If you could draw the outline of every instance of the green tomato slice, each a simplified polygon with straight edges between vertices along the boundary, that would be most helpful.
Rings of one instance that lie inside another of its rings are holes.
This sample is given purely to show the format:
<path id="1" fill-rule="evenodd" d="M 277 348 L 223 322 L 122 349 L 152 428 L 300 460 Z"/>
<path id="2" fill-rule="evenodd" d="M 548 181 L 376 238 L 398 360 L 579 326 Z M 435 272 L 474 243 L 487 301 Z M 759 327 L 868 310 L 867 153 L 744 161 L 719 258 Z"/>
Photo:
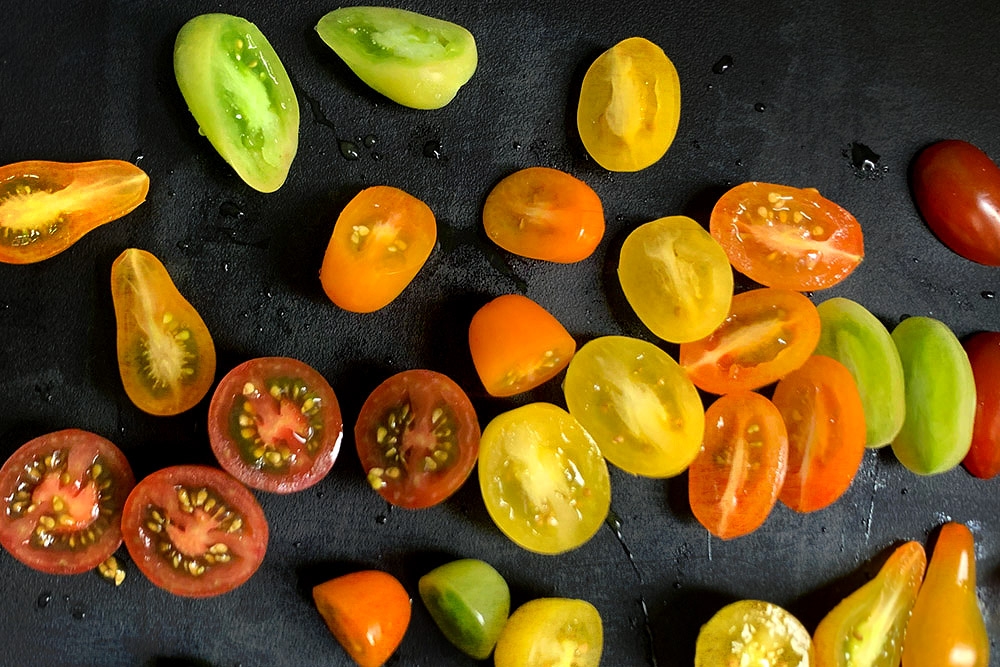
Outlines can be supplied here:
<path id="1" fill-rule="evenodd" d="M 478 660 L 483 660 L 489 656 L 507 620 L 510 608 L 510 595 L 507 583 L 493 567 L 483 561 L 474 559 L 462 559 L 442 565 L 420 578 L 418 586 L 420 596 L 435 622 L 448 640 L 463 652 Z"/>
<path id="2" fill-rule="evenodd" d="M 174 48 L 174 69 L 179 88 L 202 133 L 248 185 L 262 192 L 274 192 L 284 183 L 298 146 L 299 116 L 298 102 L 289 78 L 276 53 L 257 27 L 243 18 L 224 14 L 205 14 L 191 19 L 179 31 Z"/>
<path id="3" fill-rule="evenodd" d="M 967 355 L 954 333 L 943 322 L 927 317 L 911 317 L 902 321 L 891 333 L 898 350 L 904 371 L 906 414 L 902 428 L 892 443 L 893 452 L 904 466 L 917 474 L 930 475 L 944 472 L 958 465 L 970 449 L 976 406 L 976 390 L 971 365 Z"/>
<path id="4" fill-rule="evenodd" d="M 418 109 L 438 109 L 448 104 L 477 69 L 478 55 L 474 37 L 468 30 L 456 24 L 405 10 L 385 7 L 347 7 L 328 12 L 315 27 L 322 39 L 366 85 L 402 105 Z"/>
<path id="5" fill-rule="evenodd" d="M 896 346 L 884 325 L 861 304 L 839 296 L 817 305 L 821 323 L 820 339 L 814 353 L 834 358 L 845 366 L 855 379 L 863 404 L 867 431 L 866 446 L 873 448 L 881 447 L 890 443 L 902 427 L 905 415 L 905 395 L 903 369 Z"/>

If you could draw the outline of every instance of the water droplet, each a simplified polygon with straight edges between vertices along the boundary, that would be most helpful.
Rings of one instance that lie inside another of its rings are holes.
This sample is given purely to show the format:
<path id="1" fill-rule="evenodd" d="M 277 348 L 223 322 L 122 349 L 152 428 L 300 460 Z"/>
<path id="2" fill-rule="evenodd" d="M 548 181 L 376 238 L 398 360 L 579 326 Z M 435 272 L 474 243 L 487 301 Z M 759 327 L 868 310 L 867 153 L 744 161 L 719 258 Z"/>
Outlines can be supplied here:
<path id="1" fill-rule="evenodd" d="M 293 543 L 294 548 L 298 549 L 302 547 L 302 543 L 301 541 L 297 541 Z"/>
<path id="2" fill-rule="evenodd" d="M 701 148 L 700 143 L 697 139 L 694 139 L 690 142 L 692 147 L 696 149 L 700 149 Z"/>
<path id="3" fill-rule="evenodd" d="M 71 600 L 71 596 L 67 594 L 64 594 L 62 597 L 64 602 L 68 602 L 67 603 Z"/>
<path id="4" fill-rule="evenodd" d="M 615 221 L 620 223 L 625 221 L 625 216 L 621 214 L 619 214 L 615 216 Z"/>
<path id="5" fill-rule="evenodd" d="M 52 599 L 52 593 L 49 591 L 43 591 L 38 597 L 36 601 L 37 607 L 41 609 L 48 606 Z"/>
<path id="6" fill-rule="evenodd" d="M 901 495 L 907 495 L 908 493 L 908 489 L 904 487 L 900 490 Z"/>
<path id="7" fill-rule="evenodd" d="M 710 83 L 706 85 L 706 90 L 711 90 L 714 88 L 713 84 Z"/>
<path id="8" fill-rule="evenodd" d="M 994 299 L 996 295 L 994 291 L 990 290 L 985 290 L 981 292 L 981 297 L 985 299 Z"/>
<path id="9" fill-rule="evenodd" d="M 435 159 L 441 159 L 443 156 L 443 148 L 441 143 L 436 140 L 427 140 L 423 146 L 423 153 L 424 157 Z"/>
<path id="10" fill-rule="evenodd" d="M 324 498 L 325 494 L 325 492 L 321 491 L 317 491 L 316 496 L 320 499 Z"/>
<path id="11" fill-rule="evenodd" d="M 373 160 L 380 160 L 381 158 L 381 154 L 376 152 L 372 152 L 371 156 Z"/>
<path id="12" fill-rule="evenodd" d="M 376 523 L 377 523 L 381 525 L 385 525 L 388 521 L 388 517 L 384 515 L 377 515 L 375 519 Z"/>
<path id="13" fill-rule="evenodd" d="M 360 153 L 357 145 L 350 141 L 344 140 L 339 140 L 339 149 L 342 156 L 348 160 L 358 160 L 360 157 Z"/>
<path id="14" fill-rule="evenodd" d="M 190 243 L 186 241 L 178 241 L 176 245 L 177 248 L 182 251 L 186 251 L 190 249 Z"/>
<path id="15" fill-rule="evenodd" d="M 169 197 L 173 197 L 175 196 L 175 192 L 172 190 L 168 190 L 167 192 L 167 196 Z"/>
<path id="16" fill-rule="evenodd" d="M 733 67 L 733 58 L 729 55 L 723 55 L 712 67 L 712 71 L 716 74 L 723 74 Z"/>
<path id="17" fill-rule="evenodd" d="M 219 210 L 220 214 L 225 217 L 238 219 L 244 219 L 245 214 L 238 204 L 230 201 L 226 201 L 220 204 Z"/>
<path id="18" fill-rule="evenodd" d="M 225 262 L 223 265 L 223 268 L 224 272 L 229 272 L 231 268 L 229 262 Z"/>
<path id="19" fill-rule="evenodd" d="M 878 178 L 882 173 L 879 168 L 878 163 L 880 156 L 867 146 L 859 142 L 852 142 L 849 148 L 843 152 L 849 159 L 857 177 L 862 178 Z"/>
<path id="20" fill-rule="evenodd" d="M 827 528 L 825 526 L 821 526 L 821 533 L 825 533 L 827 532 Z"/>
<path id="21" fill-rule="evenodd" d="M 363 138 L 363 144 L 366 148 L 370 149 L 374 148 L 377 142 L 377 137 L 373 134 L 369 134 Z"/>
<path id="22" fill-rule="evenodd" d="M 758 112 L 764 112 L 766 109 L 766 105 L 763 103 L 759 102 L 754 105 L 754 110 Z"/>
<path id="23" fill-rule="evenodd" d="M 77 607 L 73 609 L 71 616 L 75 619 L 73 620 L 81 621 L 85 619 L 87 614 L 87 610 L 81 607 Z"/>
<path id="24" fill-rule="evenodd" d="M 511 144 L 515 150 L 519 150 L 523 147 L 522 146 L 520 142 L 515 141 Z"/>
<path id="25" fill-rule="evenodd" d="M 682 588 L 682 584 L 680 581 L 677 581 L 673 582 L 673 587 L 675 590 L 679 590 Z"/>
<path id="26" fill-rule="evenodd" d="M 741 159 L 737 159 L 735 162 L 735 166 L 740 167 L 744 166 L 743 165 L 743 161 Z"/>

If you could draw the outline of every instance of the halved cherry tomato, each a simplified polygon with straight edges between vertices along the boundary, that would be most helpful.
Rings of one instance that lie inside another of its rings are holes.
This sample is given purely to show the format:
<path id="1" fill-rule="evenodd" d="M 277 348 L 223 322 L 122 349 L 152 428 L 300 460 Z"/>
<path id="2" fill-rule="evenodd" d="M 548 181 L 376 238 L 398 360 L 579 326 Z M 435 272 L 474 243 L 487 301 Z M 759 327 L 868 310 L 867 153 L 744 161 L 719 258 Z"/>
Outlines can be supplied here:
<path id="1" fill-rule="evenodd" d="M 912 174 L 914 196 L 920 212 L 933 231 L 951 250 L 968 259 L 991 266 L 1000 266 L 1000 169 L 982 150 L 967 142 L 956 140 L 948 140 L 933 144 L 921 151 L 913 165 Z"/>
<path id="2" fill-rule="evenodd" d="M 263 511 L 250 491 L 238 481 L 223 471 L 205 466 L 182 465 L 161 469 L 139 482 L 126 501 L 122 523 L 125 544 L 134 563 L 152 583 L 176 595 L 197 598 L 219 595 L 240 586 L 256 572 L 266 552 L 269 530 Z"/>
<path id="3" fill-rule="evenodd" d="M 108 558 L 122 542 L 121 517 L 125 501 L 135 482 L 131 468 L 122 452 L 111 442 L 95 434 L 80 430 L 70 429 L 50 433 L 31 440 L 16 450 L 0 469 L 0 544 L 19 561 L 37 570 L 52 574 L 74 574 L 92 569 Z"/>
<path id="4" fill-rule="evenodd" d="M 414 278 L 427 260 L 436 242 L 437 232 L 434 214 L 424 202 L 397 188 L 386 186 L 374 186 L 361 191 L 343 210 L 337 220 L 322 263 L 320 278 L 324 291 L 335 304 L 349 311 L 362 313 L 375 311 L 387 305 L 399 295 Z"/>
<path id="5" fill-rule="evenodd" d="M 573 263 L 589 257 L 594 251 L 604 235 L 605 225 L 603 207 L 599 197 L 586 183 L 562 171 L 545 167 L 532 167 L 515 172 L 499 182 L 489 194 L 484 205 L 483 220 L 485 230 L 490 239 L 505 250 L 529 258 L 562 263 Z"/>
<path id="6" fill-rule="evenodd" d="M 972 367 L 975 384 L 977 400 L 971 448 L 962 462 L 969 472 L 979 478 L 988 479 L 1000 474 L 1000 386 L 996 383 L 1000 375 L 1000 332 L 980 332 L 962 343 Z"/>
<path id="7" fill-rule="evenodd" d="M 117 352 L 120 373 L 126 393 L 137 407 L 153 415 L 175 415 L 190 409 L 206 396 L 214 380 L 216 357 L 213 340 L 203 320 L 191 304 L 180 294 L 162 263 L 152 253 L 132 248 L 123 252 L 113 263 L 111 273 L 111 287 L 117 323 Z"/>
<path id="8" fill-rule="evenodd" d="M 814 663 L 814 649 L 810 635 L 803 625 L 788 611 L 777 605 L 758 600 L 740 600 L 722 608 L 700 629 L 696 643 L 694 667 L 808 667 Z"/>
<path id="9" fill-rule="evenodd" d="M 820 335 L 820 318 L 816 308 L 808 298 L 794 291 L 766 288 L 737 294 L 733 297 L 730 313 L 722 324 L 708 337 L 680 345 L 680 362 L 696 385 L 705 391 L 722 394 L 732 391 L 755 389 L 774 382 L 803 364 L 815 349 Z"/>
<path id="10" fill-rule="evenodd" d="M 791 372 L 778 382 L 772 400 L 784 419 L 788 434 L 789 454 L 788 472 L 778 498 L 786 505 L 797 512 L 812 512 L 828 506 L 846 492 L 854 478 L 864 456 L 866 432 L 863 405 L 854 378 L 845 366 L 832 358 L 817 355 L 809 358 L 800 368 Z"/>
<path id="11" fill-rule="evenodd" d="M 481 432 L 474 409 L 465 392 L 447 376 L 430 370 L 408 370 L 391 376 L 374 390 L 361 408 L 355 430 L 355 440 L 360 460 L 370 485 L 391 504 L 410 509 L 424 508 L 440 503 L 457 491 L 469 476 L 478 456 Z"/>
<path id="12" fill-rule="evenodd" d="M 833 202 L 824 198 L 814 189 L 754 182 L 748 182 L 730 189 L 716 204 L 710 217 L 710 232 L 724 248 L 731 262 L 736 269 L 762 285 L 798 291 L 816 290 L 830 287 L 842 281 L 857 268 L 864 256 L 862 229 L 855 217 Z"/>
<path id="13" fill-rule="evenodd" d="M 494 418 L 484 430 L 478 472 L 481 491 L 488 512 L 500 530 L 521 547 L 541 554 L 557 554 L 579 547 L 590 539 L 603 524 L 610 507 L 610 484 L 607 466 L 598 446 L 584 428 L 565 410 L 549 403 L 532 403 L 503 413 Z"/>
<path id="14" fill-rule="evenodd" d="M 339 453 L 343 432 L 343 425 L 339 404 L 333 390 L 323 376 L 302 361 L 284 357 L 268 357 L 249 360 L 233 369 L 220 382 L 209 405 L 208 428 L 212 449 L 221 466 L 240 481 L 254 488 L 279 493 L 289 493 L 309 487 L 321 480 L 331 469 Z"/>
<path id="15" fill-rule="evenodd" d="M 747 391 L 729 393 L 716 400 L 705 413 L 705 436 L 699 453 L 688 469 L 689 500 L 693 514 L 708 531 L 724 540 L 748 534 L 763 524 L 775 503 L 785 478 L 788 464 L 788 436 L 781 414 L 771 401 L 759 394 Z"/>
<path id="16" fill-rule="evenodd" d="M 603 623 L 599 612 L 592 604 L 584 600 L 563 598 L 540 598 L 524 603 L 511 616 L 501 634 L 496 647 L 494 661 L 495 667 L 598 667 L 603 650 Z"/>
<path id="17" fill-rule="evenodd" d="M 93 229 L 124 216 L 145 201 L 149 186 L 149 179 L 145 172 L 131 163 L 115 160 L 102 160 L 82 163 L 64 163 L 44 161 L 27 161 L 0 167 L 0 262 L 22 264 L 37 262 L 51 257 L 68 248 Z"/>
<path id="18" fill-rule="evenodd" d="M 976 560 L 973 534 L 964 524 L 948 522 L 942 527 L 933 551 L 925 579 L 921 587 L 908 622 L 903 645 L 902 667 L 985 667 L 989 665 L 990 643 L 976 591 Z"/>
<path id="19" fill-rule="evenodd" d="M 355 663 L 362 667 L 381 667 L 401 644 L 411 618 L 411 598 L 398 579 L 385 572 L 374 570 L 364 570 L 337 577 L 313 588 L 313 598 L 319 612 L 333 635 Z"/>
<path id="20" fill-rule="evenodd" d="M 559 321 L 535 301 L 521 295 L 507 294 L 496 298 L 478 310 L 471 320 L 469 330 L 469 345 L 475 368 L 488 393 L 498 397 L 511 396 L 539 386 L 556 375 L 568 365 L 576 349 L 576 342 Z"/>
<path id="21" fill-rule="evenodd" d="M 896 549 L 873 579 L 849 595 L 822 619 L 813 636 L 816 653 L 816 667 L 899 667 L 902 652 L 904 633 L 923 578 L 926 566 L 926 553 L 919 543 L 911 541 L 905 543 Z"/>
<path id="22" fill-rule="evenodd" d="M 257 27 L 241 17 L 215 13 L 194 17 L 182 27 L 176 38 L 173 61 L 175 76 L 182 94 L 202 133 L 223 158 L 248 185 L 261 192 L 274 192 L 284 183 L 298 147 L 299 119 L 298 101 L 289 77 L 273 48 Z"/>
<path id="23" fill-rule="evenodd" d="M 634 172 L 652 165 L 663 156 L 673 141 L 678 127 L 681 102 L 680 83 L 676 68 L 660 47 L 641 37 L 633 37 L 620 42 L 597 58 L 588 70 L 582 83 L 577 114 L 577 127 L 584 147 L 597 163 L 609 171 Z"/>

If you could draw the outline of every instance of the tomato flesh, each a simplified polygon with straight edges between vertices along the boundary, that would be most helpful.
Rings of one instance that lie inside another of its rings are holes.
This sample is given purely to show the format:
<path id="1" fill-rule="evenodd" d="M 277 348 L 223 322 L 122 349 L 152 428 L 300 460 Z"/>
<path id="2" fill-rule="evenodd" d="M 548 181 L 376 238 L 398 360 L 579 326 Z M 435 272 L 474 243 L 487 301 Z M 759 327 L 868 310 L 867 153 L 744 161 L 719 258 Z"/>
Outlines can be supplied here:
<path id="1" fill-rule="evenodd" d="M 16 559 L 34 569 L 51 574 L 75 574 L 95 568 L 112 554 L 122 542 L 120 521 L 125 500 L 135 482 L 130 466 L 121 451 L 108 440 L 87 431 L 69 429 L 40 436 L 21 446 L 0 468 L 0 500 L 4 508 L 0 515 L 0 544 Z"/>
<path id="2" fill-rule="evenodd" d="M 524 603 L 512 614 L 499 638 L 494 658 L 495 667 L 598 667 L 603 651 L 603 626 L 600 614 L 594 606 L 585 600 L 562 598 L 540 598 Z"/>
<path id="3" fill-rule="evenodd" d="M 320 481 L 331 469 L 339 453 L 343 432 L 343 424 L 338 401 L 332 388 L 318 372 L 301 361 L 280 357 L 251 359 L 231 370 L 219 383 L 209 407 L 209 433 L 212 449 L 222 468 L 250 487 L 272 492 L 287 493 L 302 490 Z"/>
<path id="4" fill-rule="evenodd" d="M 694 667 L 810 667 L 814 662 L 814 647 L 809 633 L 791 613 L 779 606 L 765 601 L 755 600 L 740 600 L 720 609 L 700 630 L 697 638 Z"/>
<path id="5" fill-rule="evenodd" d="M 65 250 L 95 228 L 123 217 L 144 202 L 149 188 L 149 179 L 145 172 L 131 163 L 115 160 L 102 160 L 82 163 L 64 163 L 45 161 L 26 161 L 0 167 L 0 262 L 16 264 L 34 263 L 54 256 Z"/>
<path id="6" fill-rule="evenodd" d="M 178 414 L 192 408 L 206 396 L 214 380 L 216 357 L 213 340 L 203 320 L 193 306 L 180 294 L 162 263 L 150 252 L 132 248 L 123 252 L 112 265 L 111 286 L 117 325 L 117 354 L 120 373 L 126 393 L 135 405 L 147 413 L 161 416 Z"/>
<path id="7" fill-rule="evenodd" d="M 995 380 L 1000 376 L 1000 332 L 979 332 L 964 342 L 963 346 L 969 358 L 973 373 L 977 399 L 971 447 L 963 462 L 967 470 L 978 478 L 989 479 L 1000 473 L 1000 391 Z"/>
<path id="8" fill-rule="evenodd" d="M 734 268 L 762 285 L 798 291 L 807 291 L 828 288 L 841 282 L 856 269 L 864 257 L 863 236 L 861 227 L 854 216 L 833 202 L 824 198 L 814 189 L 754 182 L 748 182 L 733 188 L 723 195 L 713 209 L 710 220 L 710 231 L 725 250 Z"/>

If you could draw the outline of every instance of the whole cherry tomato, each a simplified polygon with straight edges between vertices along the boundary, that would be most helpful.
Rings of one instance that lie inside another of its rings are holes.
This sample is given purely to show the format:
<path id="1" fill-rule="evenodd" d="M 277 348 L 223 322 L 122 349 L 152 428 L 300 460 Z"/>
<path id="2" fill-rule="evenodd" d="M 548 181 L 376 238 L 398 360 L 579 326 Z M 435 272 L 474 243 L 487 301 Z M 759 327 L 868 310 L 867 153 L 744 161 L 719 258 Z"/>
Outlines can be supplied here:
<path id="1" fill-rule="evenodd" d="M 987 479 L 996 476 L 1000 470 L 1000 386 L 996 383 L 1000 375 L 1000 332 L 980 332 L 962 343 L 971 364 L 975 383 L 977 400 L 973 429 L 972 445 L 963 462 L 968 471 L 977 477 Z"/>
<path id="2" fill-rule="evenodd" d="M 919 153 L 912 170 L 913 192 L 920 212 L 935 234 L 952 250 L 965 258 L 987 265 L 1000 266 L 1000 169 L 982 150 L 967 142 L 956 140 L 948 140 L 933 144 Z"/>

